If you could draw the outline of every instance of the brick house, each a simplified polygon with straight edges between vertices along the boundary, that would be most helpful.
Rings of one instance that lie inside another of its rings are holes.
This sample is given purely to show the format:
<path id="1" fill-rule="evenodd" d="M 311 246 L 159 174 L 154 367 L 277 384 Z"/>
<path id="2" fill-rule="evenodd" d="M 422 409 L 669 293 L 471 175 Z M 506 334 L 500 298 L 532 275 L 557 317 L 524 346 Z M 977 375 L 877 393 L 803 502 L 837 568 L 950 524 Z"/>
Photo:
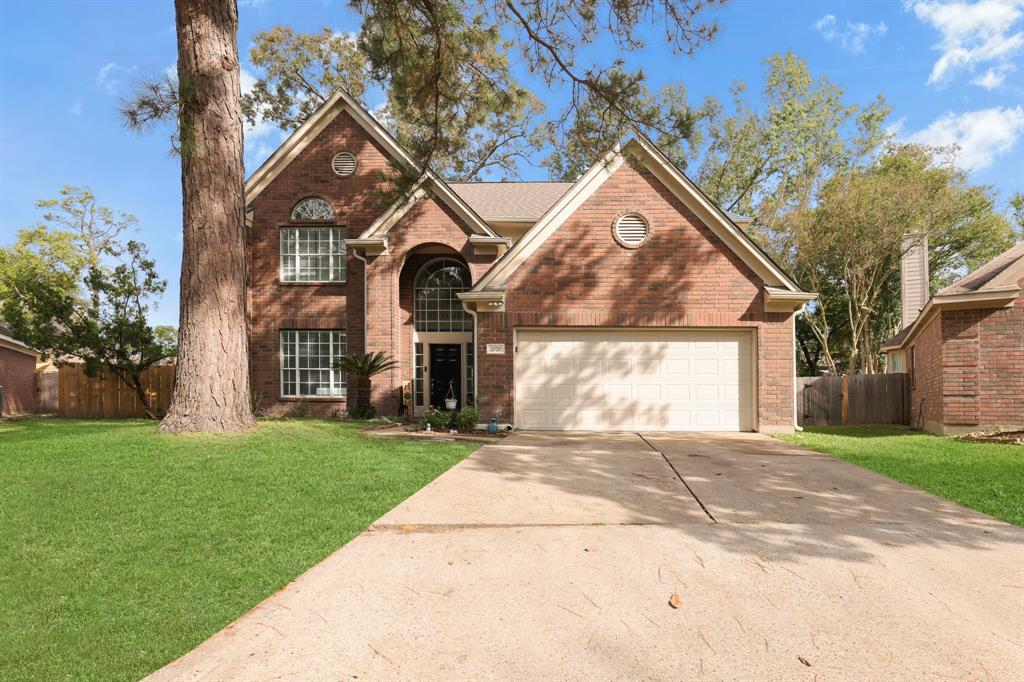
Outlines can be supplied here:
<path id="1" fill-rule="evenodd" d="M 28 414 L 35 412 L 35 379 L 34 375 L 38 354 L 32 349 L 11 337 L 5 324 L 0 321 L 0 384 L 3 388 L 3 394 L 0 414 L 5 415 Z"/>
<path id="2" fill-rule="evenodd" d="M 427 170 L 401 201 L 389 203 L 381 174 L 396 165 L 420 174 L 416 165 L 379 123 L 345 93 L 338 93 L 284 143 L 246 182 L 251 373 L 255 395 L 268 413 L 288 413 L 301 400 L 314 414 L 344 411 L 349 378 L 329 369 L 333 359 L 347 353 L 386 351 L 398 361 L 396 369 L 373 378 L 372 400 L 379 413 L 421 412 L 452 398 L 458 405 L 478 405 L 483 422 L 500 413 L 499 422 L 529 429 L 792 430 L 794 423 L 794 314 L 813 295 L 806 293 L 748 239 L 733 217 L 720 210 L 646 139 L 638 135 L 600 159 L 574 183 L 448 183 Z"/>
<path id="3" fill-rule="evenodd" d="M 962 433 L 989 426 L 1024 427 L 1024 248 L 1024 242 L 1019 242 L 1010 249 L 929 298 L 926 287 L 909 283 L 918 277 L 927 282 L 927 245 L 909 251 L 903 268 L 904 329 L 881 348 L 887 355 L 887 372 L 908 372 L 911 378 L 912 424 L 941 434 Z M 912 262 L 923 257 L 924 267 Z"/>

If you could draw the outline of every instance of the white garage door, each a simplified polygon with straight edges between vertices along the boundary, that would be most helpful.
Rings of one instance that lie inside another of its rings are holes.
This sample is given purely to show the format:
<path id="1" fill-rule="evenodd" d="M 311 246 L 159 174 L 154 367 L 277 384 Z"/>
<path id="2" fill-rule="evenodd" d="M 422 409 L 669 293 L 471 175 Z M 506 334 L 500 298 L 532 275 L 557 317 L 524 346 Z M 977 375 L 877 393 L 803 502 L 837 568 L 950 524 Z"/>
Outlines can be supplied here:
<path id="1" fill-rule="evenodd" d="M 558 330 L 518 330 L 515 357 L 515 423 L 519 428 L 541 430 L 599 430 L 730 431 L 753 429 L 753 333 L 745 330 Z"/>

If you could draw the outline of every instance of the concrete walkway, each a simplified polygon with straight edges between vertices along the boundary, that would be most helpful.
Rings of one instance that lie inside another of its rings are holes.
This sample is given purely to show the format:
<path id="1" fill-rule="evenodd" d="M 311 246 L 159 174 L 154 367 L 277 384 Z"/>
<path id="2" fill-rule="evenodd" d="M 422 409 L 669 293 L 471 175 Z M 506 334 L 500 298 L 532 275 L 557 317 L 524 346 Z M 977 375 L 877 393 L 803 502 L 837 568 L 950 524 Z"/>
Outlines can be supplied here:
<path id="1" fill-rule="evenodd" d="M 1024 531 L 851 465 L 757 435 L 605 434 L 578 435 L 522 433 L 483 448 L 379 520 L 373 527 L 189 654 L 154 674 L 152 680 L 385 679 L 431 680 L 498 679 L 937 679 L 1020 680 L 1024 674 Z M 678 610 L 667 603 L 674 592 L 680 597 Z"/>

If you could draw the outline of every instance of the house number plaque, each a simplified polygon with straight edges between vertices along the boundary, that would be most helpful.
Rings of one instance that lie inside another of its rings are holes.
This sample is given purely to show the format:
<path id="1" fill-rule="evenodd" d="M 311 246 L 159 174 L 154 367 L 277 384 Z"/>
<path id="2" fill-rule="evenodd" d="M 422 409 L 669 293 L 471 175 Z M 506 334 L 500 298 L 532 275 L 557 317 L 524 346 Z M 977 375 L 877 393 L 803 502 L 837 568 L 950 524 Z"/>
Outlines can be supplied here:
<path id="1" fill-rule="evenodd" d="M 502 355 L 505 354 L 505 344 L 486 344 L 486 354 L 498 354 Z"/>

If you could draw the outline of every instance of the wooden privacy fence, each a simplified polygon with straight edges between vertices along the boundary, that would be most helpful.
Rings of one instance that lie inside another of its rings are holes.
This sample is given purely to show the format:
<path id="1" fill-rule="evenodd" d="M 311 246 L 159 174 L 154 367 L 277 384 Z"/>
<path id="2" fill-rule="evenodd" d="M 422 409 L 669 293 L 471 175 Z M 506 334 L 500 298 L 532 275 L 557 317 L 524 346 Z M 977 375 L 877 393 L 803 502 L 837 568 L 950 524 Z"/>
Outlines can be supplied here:
<path id="1" fill-rule="evenodd" d="M 885 374 L 865 374 L 846 376 L 798 377 L 797 382 L 797 416 L 799 426 L 859 424 L 910 424 L 910 394 L 909 375 L 901 373 Z"/>
<path id="2" fill-rule="evenodd" d="M 59 371 L 37 371 L 35 377 L 36 399 L 36 412 L 42 414 L 56 413 L 59 409 Z"/>
<path id="3" fill-rule="evenodd" d="M 58 375 L 58 413 L 64 417 L 143 418 L 147 416 L 134 389 L 117 377 L 107 372 L 98 377 L 88 377 L 82 364 L 60 367 Z M 142 384 L 148 397 L 151 409 L 160 416 L 166 411 L 172 393 L 175 364 L 165 364 L 151 367 L 142 373 Z"/>

